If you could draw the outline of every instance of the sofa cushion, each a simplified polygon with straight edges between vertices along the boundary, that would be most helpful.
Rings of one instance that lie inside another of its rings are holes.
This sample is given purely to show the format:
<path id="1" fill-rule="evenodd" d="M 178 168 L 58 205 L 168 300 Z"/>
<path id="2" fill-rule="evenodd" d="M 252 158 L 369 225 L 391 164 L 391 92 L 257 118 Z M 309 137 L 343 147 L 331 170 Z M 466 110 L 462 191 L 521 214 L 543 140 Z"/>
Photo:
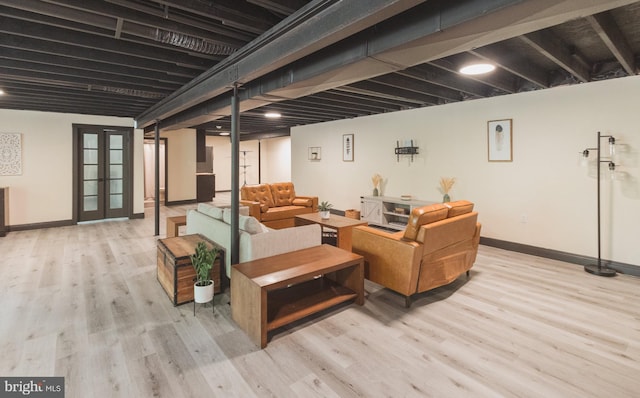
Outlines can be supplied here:
<path id="1" fill-rule="evenodd" d="M 297 206 L 312 207 L 313 205 L 313 199 L 311 198 L 296 198 L 292 200 L 292 205 Z"/>
<path id="2" fill-rule="evenodd" d="M 407 240 L 415 241 L 419 233 L 420 226 L 442 220 L 446 218 L 449 210 L 447 206 L 439 203 L 421 207 L 414 208 L 410 216 L 403 238 Z"/>
<path id="3" fill-rule="evenodd" d="M 474 203 L 464 200 L 460 200 L 444 204 L 449 208 L 447 218 L 455 217 L 458 216 L 469 213 L 474 209 Z"/>
<path id="4" fill-rule="evenodd" d="M 262 233 L 268 231 L 256 218 L 249 216 L 239 216 L 239 229 L 247 232 L 253 235 L 255 234 Z"/>
<path id="5" fill-rule="evenodd" d="M 262 212 L 266 212 L 270 207 L 274 207 L 275 205 L 273 198 L 271 189 L 269 184 L 259 184 L 255 185 L 246 185 L 241 188 L 241 199 L 260 203 L 261 209 Z"/>
<path id="6" fill-rule="evenodd" d="M 220 220 L 224 219 L 223 218 L 223 209 L 209 204 L 203 203 L 199 203 L 196 210 L 211 217 Z"/>
<path id="7" fill-rule="evenodd" d="M 263 222 L 295 218 L 296 215 L 311 213 L 313 211 L 310 207 L 296 206 L 282 206 L 271 208 L 268 213 L 263 213 L 261 221 Z"/>
<path id="8" fill-rule="evenodd" d="M 279 206 L 287 206 L 292 205 L 295 197 L 295 192 L 293 183 L 289 182 L 283 182 L 279 183 L 274 183 L 270 184 L 272 197 L 276 207 Z"/>

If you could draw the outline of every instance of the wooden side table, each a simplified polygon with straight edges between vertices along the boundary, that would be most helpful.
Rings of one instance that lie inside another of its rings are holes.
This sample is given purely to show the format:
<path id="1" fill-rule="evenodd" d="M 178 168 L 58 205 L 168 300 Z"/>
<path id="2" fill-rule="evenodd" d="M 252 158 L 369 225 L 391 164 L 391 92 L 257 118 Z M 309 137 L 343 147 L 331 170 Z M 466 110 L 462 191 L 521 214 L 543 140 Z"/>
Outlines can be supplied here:
<path id="1" fill-rule="evenodd" d="M 179 227 L 186 225 L 186 215 L 182 216 L 166 217 L 166 232 L 167 238 L 171 237 L 175 237 L 179 236 Z"/>
<path id="2" fill-rule="evenodd" d="M 223 248 L 200 234 L 193 234 L 157 240 L 157 278 L 167 294 L 175 306 L 194 300 L 193 293 L 193 288 L 195 277 L 195 271 L 191 263 L 190 255 L 194 254 L 197 242 L 204 241 L 209 249 L 217 247 L 219 251 L 210 274 L 211 278 L 214 282 L 214 293 L 219 293 L 223 290 L 221 284 L 224 279 L 225 267 L 221 264 L 225 255 Z"/>

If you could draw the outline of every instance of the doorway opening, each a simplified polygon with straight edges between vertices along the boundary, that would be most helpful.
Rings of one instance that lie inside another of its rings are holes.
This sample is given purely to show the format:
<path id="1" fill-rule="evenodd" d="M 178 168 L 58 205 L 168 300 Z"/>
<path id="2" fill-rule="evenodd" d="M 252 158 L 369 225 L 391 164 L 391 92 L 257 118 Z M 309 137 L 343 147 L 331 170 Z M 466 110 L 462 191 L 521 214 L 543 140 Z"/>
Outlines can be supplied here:
<path id="1" fill-rule="evenodd" d="M 133 174 L 132 166 L 133 162 L 131 146 L 133 133 L 133 128 L 127 127 L 87 125 L 73 124 L 73 221 L 80 222 L 127 217 L 131 217 L 132 208 Z"/>
<path id="2" fill-rule="evenodd" d="M 153 207 L 155 203 L 155 141 L 152 139 L 144 139 L 144 151 L 143 155 L 144 167 L 144 207 Z M 159 192 L 159 200 L 161 204 L 166 205 L 167 196 L 166 183 L 166 138 L 160 138 L 159 143 L 159 179 L 160 183 Z"/>

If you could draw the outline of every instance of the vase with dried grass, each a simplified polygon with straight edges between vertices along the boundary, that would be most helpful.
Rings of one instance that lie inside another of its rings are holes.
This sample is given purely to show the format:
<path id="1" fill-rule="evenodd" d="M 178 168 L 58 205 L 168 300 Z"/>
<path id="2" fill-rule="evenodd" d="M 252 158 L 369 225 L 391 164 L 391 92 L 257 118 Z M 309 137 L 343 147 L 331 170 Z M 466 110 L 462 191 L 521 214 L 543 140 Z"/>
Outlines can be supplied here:
<path id="1" fill-rule="evenodd" d="M 450 202 L 451 200 L 449 193 L 455 182 L 455 178 L 451 177 L 452 178 L 446 177 L 441 177 L 440 180 L 440 189 L 443 194 L 443 203 Z"/>
<path id="2" fill-rule="evenodd" d="M 374 187 L 373 192 L 373 196 L 379 196 L 379 187 L 382 180 L 382 176 L 379 174 L 377 173 L 372 176 L 372 182 Z"/>

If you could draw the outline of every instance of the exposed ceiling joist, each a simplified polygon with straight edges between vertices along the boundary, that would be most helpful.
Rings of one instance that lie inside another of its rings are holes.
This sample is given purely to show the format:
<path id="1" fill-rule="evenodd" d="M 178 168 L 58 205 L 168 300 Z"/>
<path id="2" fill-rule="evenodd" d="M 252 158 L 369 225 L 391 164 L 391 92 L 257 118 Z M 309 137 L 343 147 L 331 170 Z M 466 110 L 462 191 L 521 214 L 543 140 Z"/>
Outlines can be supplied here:
<path id="1" fill-rule="evenodd" d="M 458 0 L 341 1 L 337 0 L 103 0 L 2 0 L 0 6 L 0 87 L 6 94 L 0 96 L 0 108 L 136 117 L 163 109 L 162 128 L 192 127 L 216 134 L 230 129 L 230 84 L 241 83 L 241 139 L 285 135 L 292 126 L 476 99 L 544 88 L 635 75 L 640 55 L 640 0 Z M 470 61 L 487 60 L 499 66 L 492 74 L 473 76 L 461 75 L 459 68 Z M 278 121 L 264 120 L 266 109 L 277 110 L 284 115 Z M 336 28 L 329 30 L 319 14 L 330 15 L 326 22 Z M 194 101 L 180 96 L 192 91 Z M 404 10 L 408 10 L 399 18 L 392 17 Z"/>
<path id="2" fill-rule="evenodd" d="M 638 72 L 633 52 L 629 46 L 626 39 L 617 26 L 610 13 L 605 12 L 596 15 L 588 16 L 587 19 L 603 41 L 618 61 L 629 75 L 634 75 Z"/>

